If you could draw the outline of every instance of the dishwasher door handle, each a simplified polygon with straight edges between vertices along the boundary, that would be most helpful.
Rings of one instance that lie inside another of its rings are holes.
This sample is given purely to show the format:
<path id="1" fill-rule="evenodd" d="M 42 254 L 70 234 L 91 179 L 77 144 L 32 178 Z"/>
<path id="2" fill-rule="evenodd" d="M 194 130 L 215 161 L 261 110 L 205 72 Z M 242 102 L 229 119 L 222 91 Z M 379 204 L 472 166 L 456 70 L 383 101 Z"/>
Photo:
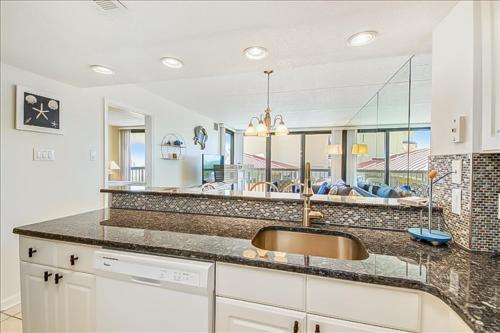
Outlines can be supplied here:
<path id="1" fill-rule="evenodd" d="M 130 276 L 130 280 L 137 283 L 153 286 L 161 286 L 161 281 L 159 280 L 141 277 L 135 276 Z"/>

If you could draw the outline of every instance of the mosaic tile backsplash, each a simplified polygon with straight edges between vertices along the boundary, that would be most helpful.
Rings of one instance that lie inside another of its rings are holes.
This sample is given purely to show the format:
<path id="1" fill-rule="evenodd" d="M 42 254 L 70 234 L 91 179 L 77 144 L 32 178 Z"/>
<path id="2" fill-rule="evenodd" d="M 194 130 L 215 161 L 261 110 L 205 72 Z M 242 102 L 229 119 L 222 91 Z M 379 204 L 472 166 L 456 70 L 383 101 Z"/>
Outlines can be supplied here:
<path id="1" fill-rule="evenodd" d="M 431 156 L 429 164 L 430 169 L 438 170 L 439 175 L 452 171 L 452 160 L 462 160 L 462 182 L 460 185 L 456 184 L 452 184 L 452 180 L 451 176 L 446 177 L 433 186 L 433 199 L 435 203 L 443 209 L 443 215 L 445 222 L 453 236 L 455 242 L 463 247 L 470 249 L 470 233 L 471 211 L 471 155 L 464 154 L 462 155 L 453 155 Z M 460 215 L 452 213 L 451 202 L 452 189 L 456 189 L 462 190 L 462 210 Z"/>
<path id="2" fill-rule="evenodd" d="M 481 251 L 491 251 L 500 249 L 500 221 L 498 218 L 498 197 L 500 193 L 500 153 L 495 154 L 472 154 L 472 201 L 471 242 L 471 249 Z"/>
<path id="3" fill-rule="evenodd" d="M 239 198 L 218 198 L 152 195 L 150 194 L 112 193 L 111 208 L 117 208 L 200 214 L 274 220 L 302 222 L 302 202 L 274 200 L 247 200 Z M 394 230 L 405 230 L 409 227 L 420 225 L 420 209 L 415 208 L 368 205 L 349 205 L 315 202 L 312 208 L 320 211 L 325 215 L 321 222 L 340 225 L 376 228 Z"/>
<path id="4" fill-rule="evenodd" d="M 456 242 L 465 248 L 476 251 L 492 251 L 500 249 L 500 221 L 498 217 L 498 196 L 500 192 L 500 154 L 472 154 L 452 155 L 430 156 L 430 168 L 438 170 L 440 174 L 451 171 L 452 160 L 462 159 L 462 183 L 458 185 L 451 182 L 451 177 L 447 177 L 434 187 L 434 199 L 443 209 L 443 217 Z M 460 216 L 451 212 L 451 192 L 453 188 L 460 188 L 462 192 L 462 210 Z"/>

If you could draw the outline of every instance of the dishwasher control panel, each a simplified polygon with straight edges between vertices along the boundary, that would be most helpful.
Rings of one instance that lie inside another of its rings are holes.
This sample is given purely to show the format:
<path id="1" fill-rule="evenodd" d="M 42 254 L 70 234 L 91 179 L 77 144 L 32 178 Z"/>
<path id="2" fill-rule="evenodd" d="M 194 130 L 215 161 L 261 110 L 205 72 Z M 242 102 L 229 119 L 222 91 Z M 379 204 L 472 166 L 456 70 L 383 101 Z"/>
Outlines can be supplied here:
<path id="1" fill-rule="evenodd" d="M 160 279 L 167 281 L 172 282 L 195 286 L 200 286 L 200 277 L 199 273 L 182 271 L 177 270 L 161 269 L 160 272 Z"/>

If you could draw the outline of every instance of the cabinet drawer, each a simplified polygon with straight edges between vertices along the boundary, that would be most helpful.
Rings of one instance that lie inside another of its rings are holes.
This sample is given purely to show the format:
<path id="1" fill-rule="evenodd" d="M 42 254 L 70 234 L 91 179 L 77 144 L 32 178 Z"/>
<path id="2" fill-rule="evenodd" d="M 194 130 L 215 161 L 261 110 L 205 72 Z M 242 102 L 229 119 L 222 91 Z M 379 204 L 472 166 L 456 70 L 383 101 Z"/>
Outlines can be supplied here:
<path id="1" fill-rule="evenodd" d="M 89 273 L 93 273 L 94 255 L 95 247 L 79 245 L 70 243 L 57 243 L 57 261 L 58 267 L 69 269 L 71 270 Z"/>
<path id="2" fill-rule="evenodd" d="M 365 323 L 407 331 L 419 331 L 421 297 L 419 293 L 403 290 L 398 288 L 384 287 L 360 283 L 308 276 L 307 281 L 307 312 L 309 313 L 328 316 L 346 320 Z"/>
<path id="3" fill-rule="evenodd" d="M 305 311 L 305 276 L 293 273 L 284 272 L 273 270 L 218 263 L 216 267 L 216 295 L 222 296 L 250 301 L 258 303 L 278 306 L 291 309 Z"/>
<path id="4" fill-rule="evenodd" d="M 257 332 L 266 333 L 289 332 L 306 333 L 306 314 L 301 312 L 236 300 L 216 297 L 216 333 L 226 333 L 230 332 L 247 333 L 253 333 Z"/>
<path id="5" fill-rule="evenodd" d="M 57 256 L 56 243 L 49 241 L 28 237 L 20 237 L 19 242 L 19 252 L 20 260 L 28 262 L 51 266 L 57 266 Z"/>
<path id="6" fill-rule="evenodd" d="M 307 315 L 307 332 L 310 333 L 375 333 L 373 332 L 382 333 L 394 333 L 403 332 L 405 331 L 394 330 L 392 329 L 352 322 L 336 319 L 312 315 Z"/>

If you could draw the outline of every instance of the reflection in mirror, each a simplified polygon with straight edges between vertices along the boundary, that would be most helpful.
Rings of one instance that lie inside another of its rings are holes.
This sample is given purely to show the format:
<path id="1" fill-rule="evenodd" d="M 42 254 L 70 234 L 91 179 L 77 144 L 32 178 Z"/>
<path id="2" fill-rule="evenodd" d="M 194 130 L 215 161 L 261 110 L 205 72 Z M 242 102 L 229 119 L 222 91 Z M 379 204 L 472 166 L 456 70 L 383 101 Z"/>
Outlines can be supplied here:
<path id="1" fill-rule="evenodd" d="M 348 125 L 348 137 L 351 137 L 352 144 L 347 153 L 347 159 L 352 161 L 352 171 L 348 173 L 348 180 L 361 195 L 368 197 L 398 198 L 404 196 L 425 196 L 428 182 L 428 159 L 430 152 L 430 129 L 431 81 L 430 54 L 413 56 L 398 69 L 394 74 L 358 112 L 350 121 Z"/>

